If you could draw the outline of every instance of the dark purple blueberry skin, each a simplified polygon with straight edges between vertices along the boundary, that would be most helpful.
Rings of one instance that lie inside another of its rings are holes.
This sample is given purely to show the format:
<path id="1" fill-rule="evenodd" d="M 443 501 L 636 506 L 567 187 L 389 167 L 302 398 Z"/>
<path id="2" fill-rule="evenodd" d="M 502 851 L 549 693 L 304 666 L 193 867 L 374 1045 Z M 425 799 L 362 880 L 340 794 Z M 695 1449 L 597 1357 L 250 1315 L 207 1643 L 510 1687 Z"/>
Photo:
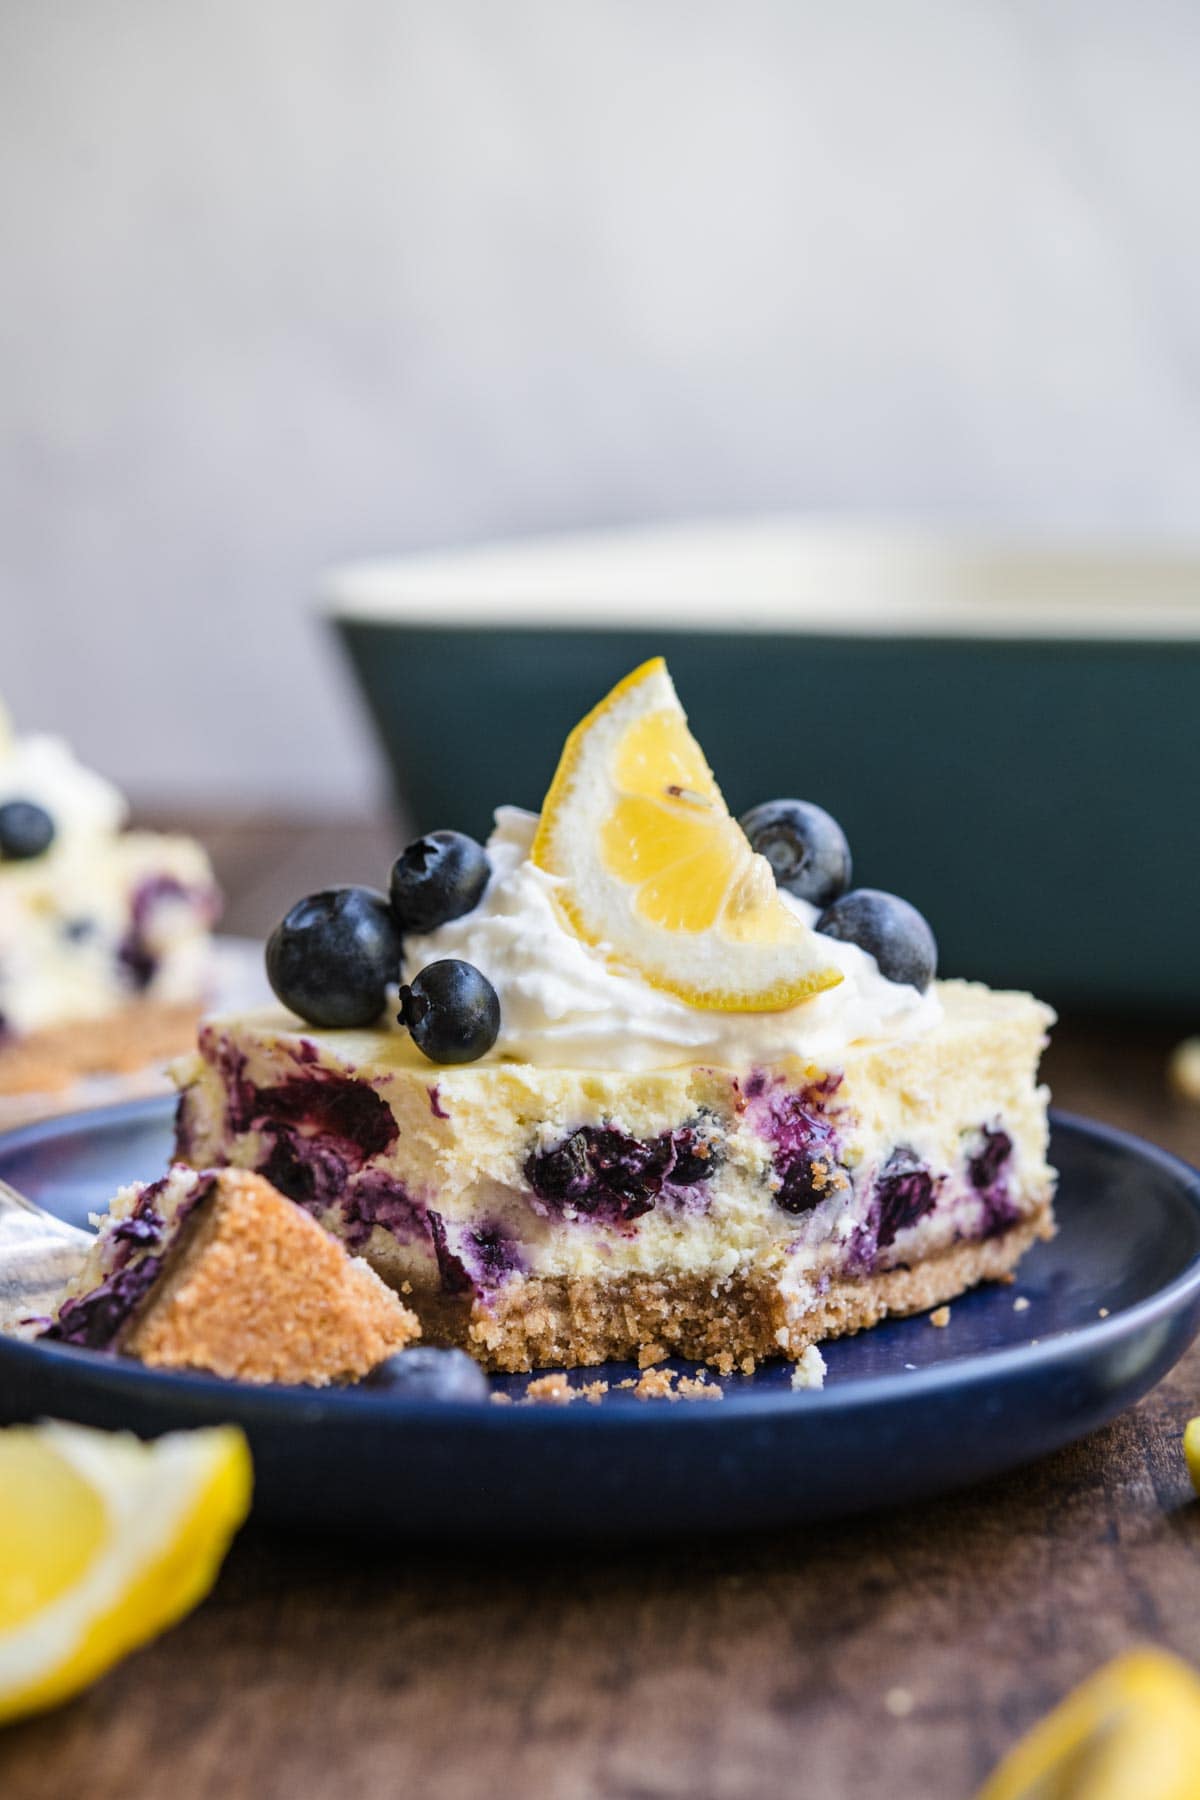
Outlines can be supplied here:
<path id="1" fill-rule="evenodd" d="M 469 1063 L 488 1053 L 498 1037 L 501 1019 L 499 997 L 489 981 L 473 964 L 457 959 L 442 959 L 426 966 L 400 992 L 400 1022 L 407 1027 L 417 1048 L 431 1061 L 445 1065 Z"/>
<path id="2" fill-rule="evenodd" d="M 981 1131 L 978 1146 L 968 1158 L 968 1167 L 971 1183 L 977 1189 L 988 1189 L 996 1182 L 1012 1154 L 1012 1140 L 1002 1129 L 985 1126 Z"/>
<path id="3" fill-rule="evenodd" d="M 498 1223 L 484 1221 L 479 1226 L 459 1231 L 457 1251 L 451 1249 L 444 1219 L 436 1210 L 429 1209 L 426 1216 L 440 1275 L 443 1293 L 464 1295 L 494 1289 L 513 1272 L 524 1272 L 526 1265 L 518 1243 L 509 1237 Z"/>
<path id="4" fill-rule="evenodd" d="M 485 1401 L 490 1395 L 489 1383 L 481 1368 L 464 1352 L 458 1349 L 440 1349 L 428 1346 L 419 1346 L 393 1354 L 366 1376 L 362 1385 L 372 1389 L 381 1389 L 402 1398 L 463 1403 Z"/>
<path id="5" fill-rule="evenodd" d="M 530 1153 L 524 1164 L 524 1172 L 536 1198 L 558 1210 L 569 1209 L 604 1222 L 627 1224 L 653 1209 L 662 1190 L 693 1187 L 708 1180 L 720 1165 L 720 1149 L 700 1125 L 686 1125 L 650 1140 L 639 1140 L 611 1126 L 582 1126 L 551 1148 Z"/>
<path id="6" fill-rule="evenodd" d="M 390 1107 L 368 1084 L 335 1074 L 299 1075 L 270 1088 L 257 1088 L 242 1076 L 230 1087 L 229 1122 L 234 1131 L 259 1130 L 265 1146 L 257 1170 L 284 1194 L 316 1213 L 346 1200 L 347 1182 L 370 1160 L 388 1151 L 399 1133 Z"/>
<path id="7" fill-rule="evenodd" d="M 924 992 L 933 980 L 937 966 L 937 944 L 931 929 L 922 915 L 903 898 L 878 890 L 863 888 L 850 891 L 827 907 L 818 919 L 815 929 L 840 941 L 856 944 L 875 958 L 883 976 L 891 981 L 910 985 Z"/>
<path id="8" fill-rule="evenodd" d="M 981 1196 L 981 1237 L 988 1238 L 1000 1236 L 1018 1220 L 1019 1212 L 1010 1192 L 1006 1173 L 1013 1149 L 1011 1137 L 1000 1127 L 983 1126 L 967 1161 L 969 1179 Z"/>
<path id="9" fill-rule="evenodd" d="M 774 1196 L 775 1204 L 787 1213 L 799 1216 L 812 1210 L 837 1190 L 831 1183 L 828 1163 L 818 1169 L 819 1157 L 811 1159 L 801 1156 L 788 1164 L 779 1189 Z"/>
<path id="10" fill-rule="evenodd" d="M 773 1146 L 773 1170 L 780 1183 L 773 1200 L 784 1211 L 798 1216 L 812 1210 L 838 1190 L 830 1179 L 839 1166 L 840 1144 L 835 1122 L 829 1115 L 842 1079 L 841 1074 L 831 1074 L 798 1090 L 771 1081 L 764 1071 L 753 1070 L 744 1082 L 743 1091 L 755 1130 Z"/>
<path id="11" fill-rule="evenodd" d="M 102 1351 L 112 1348 L 120 1332 L 155 1283 L 163 1267 L 165 1222 L 156 1207 L 166 1180 L 153 1183 L 143 1190 L 132 1214 L 115 1228 L 112 1235 L 117 1247 L 109 1274 L 90 1292 L 63 1304 L 57 1320 L 40 1335 L 48 1340 Z M 211 1175 L 201 1181 L 193 1194 L 180 1205 L 172 1225 L 172 1237 L 176 1236 L 188 1218 L 212 1193 L 216 1182 Z M 154 1252 L 135 1259 L 137 1252 Z"/>
<path id="12" fill-rule="evenodd" d="M 824 908 L 848 890 L 853 873 L 849 846 L 843 830 L 832 816 L 814 803 L 791 798 L 762 802 L 743 815 L 739 822 L 753 849 L 771 864 L 778 887 L 816 906 Z"/>
<path id="13" fill-rule="evenodd" d="M 879 1211 L 877 1243 L 881 1249 L 893 1243 L 898 1232 L 914 1225 L 931 1211 L 936 1201 L 936 1186 L 929 1170 L 910 1149 L 901 1147 L 894 1150 L 875 1184 L 875 1197 Z"/>
<path id="14" fill-rule="evenodd" d="M 409 844 L 392 867 L 389 899 L 402 932 L 425 933 L 472 911 L 480 901 L 490 878 L 490 865 L 485 849 L 474 839 L 460 832 L 444 830 L 428 834 Z"/>
<path id="15" fill-rule="evenodd" d="M 376 1225 L 388 1231 L 398 1242 L 405 1243 L 429 1238 L 429 1228 L 424 1206 L 408 1194 L 402 1183 L 385 1171 L 365 1170 L 344 1192 L 341 1203 L 346 1243 L 351 1250 L 358 1250 L 366 1243 Z"/>
<path id="16" fill-rule="evenodd" d="M 56 830 L 53 818 L 47 810 L 33 801 L 13 799 L 0 804 L 0 860 L 21 861 L 33 859 L 45 853 L 54 841 Z"/>
<path id="17" fill-rule="evenodd" d="M 348 886 L 325 890 L 298 901 L 271 934 L 266 949 L 266 971 L 272 988 L 282 1003 L 311 1024 L 330 1029 L 365 1027 L 376 1023 L 386 1006 L 388 985 L 399 980 L 401 937 L 385 895 L 366 887 Z"/>
<path id="18" fill-rule="evenodd" d="M 45 1339 L 83 1348 L 105 1350 L 110 1348 L 128 1319 L 149 1292 L 162 1269 L 163 1259 L 161 1255 L 146 1255 L 138 1262 L 114 1271 L 87 1294 L 63 1304 L 58 1319 L 40 1335 Z"/>

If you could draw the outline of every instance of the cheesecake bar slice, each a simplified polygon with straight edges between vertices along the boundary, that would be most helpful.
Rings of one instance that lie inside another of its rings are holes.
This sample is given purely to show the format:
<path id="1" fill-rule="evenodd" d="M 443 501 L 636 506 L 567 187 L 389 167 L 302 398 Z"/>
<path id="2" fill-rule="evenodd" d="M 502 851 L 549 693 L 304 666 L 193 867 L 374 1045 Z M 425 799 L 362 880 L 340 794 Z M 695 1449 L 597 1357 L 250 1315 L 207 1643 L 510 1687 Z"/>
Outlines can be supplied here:
<path id="1" fill-rule="evenodd" d="M 0 709 L 0 1096 L 55 1091 L 84 1075 L 132 1071 L 177 1053 L 192 1042 L 210 974 L 211 937 L 221 902 L 208 857 L 198 843 L 185 836 L 128 829 L 126 800 L 110 782 L 78 762 L 67 745 L 53 736 L 13 736 Z"/>
<path id="2" fill-rule="evenodd" d="M 103 1219 L 95 1245 L 43 1336 L 54 1341 L 129 1355 L 157 1368 L 202 1370 L 248 1382 L 320 1385 L 357 1379 L 420 1334 L 416 1319 L 374 1272 L 259 1176 L 239 1170 L 202 1170 L 174 1167 L 163 1180 L 122 1189 Z"/>
<path id="3" fill-rule="evenodd" d="M 590 1364 L 659 1349 L 729 1368 L 768 1355 L 799 1357 L 810 1344 L 935 1304 L 1011 1270 L 1032 1242 L 1053 1232 L 1045 1093 L 1035 1073 L 1052 1013 L 1032 997 L 961 982 L 940 982 L 941 1021 L 911 1038 L 849 1043 L 833 1062 L 796 1058 L 735 1068 L 698 1063 L 647 1071 L 554 1067 L 492 1059 L 470 1066 L 433 1068 L 399 1030 L 321 1031 L 278 1011 L 209 1021 L 194 1056 L 179 1066 L 178 1159 L 199 1168 L 225 1164 L 259 1172 L 407 1296 L 429 1340 L 463 1345 L 486 1366 L 503 1371 Z"/>

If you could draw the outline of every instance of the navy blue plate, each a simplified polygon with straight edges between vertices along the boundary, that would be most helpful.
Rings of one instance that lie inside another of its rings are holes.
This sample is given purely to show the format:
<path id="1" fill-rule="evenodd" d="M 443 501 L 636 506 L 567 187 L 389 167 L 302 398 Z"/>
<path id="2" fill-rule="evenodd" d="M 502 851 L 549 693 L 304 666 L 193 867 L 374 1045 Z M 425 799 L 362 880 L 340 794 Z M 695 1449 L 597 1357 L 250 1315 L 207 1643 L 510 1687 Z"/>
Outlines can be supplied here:
<path id="1" fill-rule="evenodd" d="M 1174 1365 L 1200 1328 L 1200 1175 L 1159 1149 L 1110 1128 L 1058 1115 L 1051 1155 L 1060 1172 L 1059 1235 L 1028 1253 L 1015 1286 L 993 1285 L 954 1302 L 948 1328 L 932 1329 L 927 1317 L 894 1321 L 825 1348 L 829 1372 L 824 1391 L 792 1392 L 785 1364 L 725 1381 L 723 1403 L 644 1401 L 612 1391 L 599 1406 L 430 1405 L 363 1390 L 252 1389 L 203 1376 L 151 1372 L 133 1362 L 62 1347 L 0 1340 L 0 1417 L 8 1421 L 51 1415 L 151 1434 L 175 1427 L 229 1421 L 243 1425 L 254 1449 L 258 1515 L 276 1520 L 436 1535 L 573 1537 L 765 1527 L 850 1514 L 927 1496 L 1010 1469 L 1088 1433 L 1140 1397 Z M 160 1171 L 171 1150 L 171 1102 L 155 1099 L 38 1124 L 0 1138 L 0 1175 L 64 1218 L 80 1224 L 124 1182 Z M 506 1376 L 493 1385 L 519 1398 L 527 1378 Z M 614 1382 L 630 1372 L 611 1365 L 601 1372 Z"/>

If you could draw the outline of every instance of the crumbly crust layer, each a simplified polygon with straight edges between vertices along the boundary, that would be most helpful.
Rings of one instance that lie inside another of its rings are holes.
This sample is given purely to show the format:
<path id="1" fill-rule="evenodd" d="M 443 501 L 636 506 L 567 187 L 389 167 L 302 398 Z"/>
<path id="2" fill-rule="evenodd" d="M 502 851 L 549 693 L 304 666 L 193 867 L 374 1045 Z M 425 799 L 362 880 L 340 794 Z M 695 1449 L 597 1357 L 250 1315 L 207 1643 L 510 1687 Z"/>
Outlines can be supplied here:
<path id="1" fill-rule="evenodd" d="M 1035 1212 L 999 1237 L 959 1244 L 922 1263 L 857 1277 L 833 1277 L 825 1291 L 792 1310 L 777 1280 L 751 1272 L 720 1281 L 698 1275 L 673 1274 L 570 1277 L 514 1276 L 485 1304 L 413 1285 L 407 1296 L 430 1342 L 462 1346 L 490 1371 L 524 1372 L 537 1368 L 590 1366 L 609 1360 L 631 1360 L 651 1344 L 663 1351 L 730 1370 L 748 1358 L 799 1357 L 808 1346 L 870 1327 L 887 1316 L 917 1313 L 955 1298 L 981 1282 L 1007 1276 L 1035 1240 L 1052 1238 L 1055 1230 L 1049 1192 Z"/>
<path id="2" fill-rule="evenodd" d="M 130 1072 L 180 1054 L 194 1043 L 201 1008 L 196 1003 L 176 1004 L 151 1000 L 134 1000 L 107 1016 L 45 1027 L 0 1044 L 0 1095 L 61 1091 L 73 1081 L 89 1075 Z"/>
<path id="3" fill-rule="evenodd" d="M 405 1347 L 421 1333 L 417 1318 L 363 1261 L 352 1257 L 311 1218 L 255 1174 L 227 1169 L 193 1226 L 185 1226 L 167 1269 L 122 1340 L 121 1349 L 153 1367 L 198 1369 L 246 1382 L 323 1385 L 360 1379 L 388 1355 Z"/>

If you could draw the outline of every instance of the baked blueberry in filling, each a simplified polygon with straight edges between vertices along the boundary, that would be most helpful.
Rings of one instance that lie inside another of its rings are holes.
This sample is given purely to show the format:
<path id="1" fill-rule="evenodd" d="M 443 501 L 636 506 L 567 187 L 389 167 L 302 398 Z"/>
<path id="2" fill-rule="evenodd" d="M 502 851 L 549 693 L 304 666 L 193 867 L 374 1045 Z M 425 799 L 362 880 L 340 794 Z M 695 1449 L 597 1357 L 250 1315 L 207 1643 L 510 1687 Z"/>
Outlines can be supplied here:
<path id="1" fill-rule="evenodd" d="M 399 1243 L 429 1238 L 429 1227 L 424 1206 L 409 1195 L 400 1181 L 383 1170 L 367 1170 L 348 1187 L 340 1199 L 347 1246 L 356 1251 L 366 1243 L 373 1229 L 378 1226 L 389 1232 Z"/>
<path id="2" fill-rule="evenodd" d="M 159 966 L 159 960 L 146 943 L 140 931 L 135 926 L 125 937 L 117 948 L 116 961 L 121 977 L 125 984 L 135 992 L 144 992 L 152 982 Z"/>
<path id="3" fill-rule="evenodd" d="M 164 1258 L 160 1255 L 147 1255 L 135 1264 L 115 1270 L 85 1296 L 63 1303 L 58 1319 L 40 1335 L 46 1339 L 80 1347 L 101 1350 L 110 1348 L 130 1317 L 152 1288 L 162 1269 Z"/>
<path id="4" fill-rule="evenodd" d="M 245 1077 L 243 1060 L 225 1067 L 228 1124 L 234 1132 L 260 1131 L 265 1144 L 257 1165 L 258 1172 L 289 1197 L 314 1211 L 336 1204 L 344 1195 L 349 1177 L 392 1146 L 399 1132 L 390 1108 L 369 1085 L 344 1076 L 317 1074 L 293 1077 L 273 1087 L 259 1089 Z M 177 1145 L 181 1153 L 189 1121 L 181 1115 L 177 1120 Z"/>
<path id="5" fill-rule="evenodd" d="M 57 1319 L 40 1334 L 44 1339 L 101 1351 L 113 1348 L 122 1330 L 153 1287 L 163 1269 L 167 1250 L 197 1206 L 214 1190 L 211 1176 L 180 1204 L 169 1227 L 157 1208 L 167 1181 L 158 1181 L 143 1190 L 132 1213 L 112 1230 L 110 1241 L 116 1245 L 109 1273 L 89 1293 L 63 1303 Z"/>
<path id="6" fill-rule="evenodd" d="M 1010 1158 L 1013 1148 L 1011 1138 L 1002 1129 L 984 1126 L 979 1135 L 979 1146 L 968 1156 L 968 1167 L 971 1183 L 977 1189 L 986 1189 L 993 1185 Z"/>
<path id="7" fill-rule="evenodd" d="M 759 1070 L 747 1079 L 744 1089 L 750 1120 L 757 1133 L 773 1146 L 772 1165 L 775 1180 L 774 1203 L 789 1214 L 800 1215 L 812 1210 L 833 1193 L 846 1190 L 849 1178 L 840 1164 L 840 1144 L 835 1124 L 827 1109 L 841 1082 L 836 1074 L 798 1090 L 779 1086 L 774 1088 Z"/>
<path id="8" fill-rule="evenodd" d="M 721 1152 L 711 1127 L 702 1118 L 650 1140 L 640 1140 L 611 1125 L 584 1125 L 550 1149 L 530 1152 L 523 1170 L 537 1200 L 557 1210 L 581 1213 L 600 1222 L 628 1224 L 651 1210 L 663 1192 L 690 1189 L 709 1180 L 720 1164 Z"/>
<path id="9" fill-rule="evenodd" d="M 277 1189 L 295 1202 L 316 1213 L 336 1204 L 344 1192 L 349 1172 L 348 1162 L 329 1141 L 318 1136 L 307 1137 L 297 1130 L 282 1125 L 264 1131 L 265 1150 L 257 1165 L 257 1171 Z"/>
<path id="10" fill-rule="evenodd" d="M 430 1209 L 427 1215 L 443 1292 L 450 1294 L 466 1294 L 474 1291 L 474 1284 L 461 1259 L 449 1249 L 444 1219 L 437 1211 Z"/>
<path id="11" fill-rule="evenodd" d="M 462 1231 L 457 1252 L 451 1249 L 445 1222 L 440 1213 L 430 1209 L 427 1216 L 443 1292 L 464 1295 L 494 1288 L 511 1274 L 524 1271 L 526 1266 L 517 1243 L 507 1235 L 500 1224 L 488 1221 Z"/>
<path id="12" fill-rule="evenodd" d="M 971 1184 L 979 1192 L 981 1207 L 979 1236 L 986 1239 L 1000 1235 L 1018 1221 L 1019 1211 L 1010 1194 L 1007 1173 L 1013 1147 L 1011 1138 L 1002 1128 L 985 1126 L 980 1131 L 974 1148 L 967 1156 L 967 1168 Z"/>
<path id="13" fill-rule="evenodd" d="M 876 1239 L 879 1248 L 890 1246 L 899 1232 L 916 1224 L 932 1210 L 936 1201 L 936 1185 L 932 1174 L 911 1149 L 899 1146 L 892 1153 L 876 1181 L 875 1192 L 879 1220 Z"/>

